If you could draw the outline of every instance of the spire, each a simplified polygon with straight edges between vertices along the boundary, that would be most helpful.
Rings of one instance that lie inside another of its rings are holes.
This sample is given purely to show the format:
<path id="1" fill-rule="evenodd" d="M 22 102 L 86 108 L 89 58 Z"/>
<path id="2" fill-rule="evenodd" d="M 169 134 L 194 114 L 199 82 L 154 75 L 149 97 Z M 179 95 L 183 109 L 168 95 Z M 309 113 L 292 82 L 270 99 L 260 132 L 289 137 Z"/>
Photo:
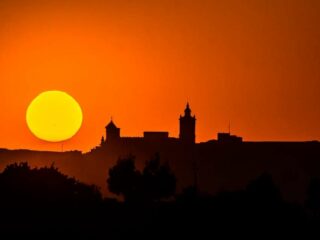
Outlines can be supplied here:
<path id="1" fill-rule="evenodd" d="M 118 127 L 114 124 L 114 123 L 112 119 L 112 116 L 111 119 L 109 123 L 106 127 L 106 128 L 110 129 L 110 128 L 114 129 Z"/>
<path id="2" fill-rule="evenodd" d="M 191 116 L 191 110 L 189 104 L 189 103 L 188 101 L 186 107 L 185 112 L 185 116 Z"/>
<path id="3" fill-rule="evenodd" d="M 180 114 L 180 120 L 179 118 L 180 124 L 180 130 L 179 137 L 182 142 L 187 143 L 195 143 L 195 123 L 196 119 L 195 116 L 191 116 L 191 111 L 190 107 L 189 102 L 187 102 L 186 107 L 184 111 L 184 116 L 181 116 Z"/>

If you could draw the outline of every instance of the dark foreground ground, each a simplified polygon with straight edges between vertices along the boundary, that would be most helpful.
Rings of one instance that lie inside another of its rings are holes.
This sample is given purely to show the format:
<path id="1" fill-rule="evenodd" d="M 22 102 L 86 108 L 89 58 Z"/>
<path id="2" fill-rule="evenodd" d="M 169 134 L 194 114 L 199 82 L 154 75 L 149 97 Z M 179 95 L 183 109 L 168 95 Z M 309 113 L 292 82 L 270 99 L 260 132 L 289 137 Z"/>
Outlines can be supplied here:
<path id="1" fill-rule="evenodd" d="M 109 187 L 112 192 L 118 192 L 120 196 L 125 196 L 125 202 L 112 198 L 103 198 L 97 186 L 82 183 L 61 173 L 54 166 L 39 168 L 30 168 L 27 163 L 23 163 L 8 165 L 0 175 L 0 239 L 157 239 L 185 239 L 244 238 L 280 238 L 320 239 L 320 180 L 315 178 L 310 182 L 306 191 L 305 202 L 297 204 L 284 200 L 280 191 L 269 174 L 265 173 L 251 181 L 240 190 L 236 191 L 224 191 L 213 195 L 201 192 L 195 187 L 185 188 L 182 192 L 174 193 L 174 183 L 166 184 L 172 177 L 170 170 L 161 165 L 157 165 L 158 161 L 150 161 L 142 171 L 135 170 L 132 160 L 120 161 L 109 173 Z M 170 189 L 170 194 L 165 199 L 160 197 L 165 193 L 164 188 Z M 132 178 L 133 172 L 136 179 Z M 131 182 L 138 180 L 135 184 Z"/>
<path id="2" fill-rule="evenodd" d="M 315 239 L 320 238 L 320 219 L 316 213 L 310 212 L 303 206 L 288 204 L 284 202 L 277 196 L 269 192 L 258 192 L 261 190 L 246 190 L 239 192 L 222 193 L 216 196 L 195 196 L 193 189 L 190 189 L 172 201 L 153 203 L 134 202 L 130 203 L 119 202 L 113 199 L 106 199 L 89 204 L 69 204 L 55 203 L 52 199 L 45 204 L 31 203 L 26 204 L 18 200 L 11 204 L 1 205 L 1 220 L 0 225 L 1 235 L 7 239 L 19 238 L 44 239 L 125 239 L 169 239 L 173 238 L 180 239 L 193 237 L 197 239 L 213 239 L 221 236 L 228 237 L 251 237 L 260 238 L 297 237 L 304 239 L 311 237 Z"/>

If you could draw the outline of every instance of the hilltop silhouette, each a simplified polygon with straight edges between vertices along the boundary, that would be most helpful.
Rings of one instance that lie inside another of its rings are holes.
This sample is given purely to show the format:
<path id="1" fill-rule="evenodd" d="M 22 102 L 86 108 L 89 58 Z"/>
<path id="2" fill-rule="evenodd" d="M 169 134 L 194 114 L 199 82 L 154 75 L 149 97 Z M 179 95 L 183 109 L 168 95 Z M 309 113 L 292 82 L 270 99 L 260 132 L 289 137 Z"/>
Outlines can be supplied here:
<path id="1" fill-rule="evenodd" d="M 182 115 L 177 118 L 180 131 L 178 137 L 173 137 L 166 131 L 156 132 L 152 131 L 144 132 L 143 137 L 121 137 L 121 130 L 112 119 L 107 125 L 105 134 L 102 138 L 100 144 L 87 153 L 83 153 L 79 151 L 65 152 L 43 152 L 27 150 L 10 150 L 0 149 L 0 170 L 5 168 L 8 164 L 27 161 L 31 167 L 49 166 L 53 163 L 65 173 L 87 183 L 99 186 L 105 197 L 111 192 L 105 187 L 106 181 L 105 177 L 111 167 L 115 165 L 118 159 L 131 155 L 135 156 L 135 166 L 138 171 L 142 171 L 146 161 L 157 154 L 161 157 L 161 164 L 166 162 L 176 177 L 176 188 L 178 193 L 189 186 L 195 186 L 201 191 L 215 194 L 221 191 L 234 191 L 242 189 L 250 180 L 256 178 L 266 171 L 271 175 L 285 199 L 292 202 L 304 202 L 308 182 L 312 179 L 320 177 L 320 143 L 316 141 L 304 142 L 251 142 L 245 141 L 240 137 L 229 133 L 218 133 L 216 139 L 198 143 L 196 139 L 196 119 L 189 104 L 187 104 Z"/>
<path id="2" fill-rule="evenodd" d="M 1 214 L 0 229 L 3 236 L 16 237 L 68 237 L 74 239 L 112 239 L 135 238 L 143 239 L 184 238 L 213 238 L 218 236 L 233 237 L 282 236 L 286 238 L 294 236 L 306 238 L 312 235 L 319 236 L 318 227 L 320 223 L 320 142 L 246 142 L 240 137 L 226 133 L 218 133 L 217 139 L 200 143 L 196 143 L 196 119 L 187 103 L 184 115 L 179 118 L 180 133 L 178 138 L 170 137 L 168 132 L 144 132 L 144 137 L 121 137 L 120 130 L 112 120 L 106 127 L 106 134 L 99 145 L 86 154 L 78 151 L 66 152 L 43 152 L 27 150 L 12 150 L 0 149 L 0 208 Z"/>

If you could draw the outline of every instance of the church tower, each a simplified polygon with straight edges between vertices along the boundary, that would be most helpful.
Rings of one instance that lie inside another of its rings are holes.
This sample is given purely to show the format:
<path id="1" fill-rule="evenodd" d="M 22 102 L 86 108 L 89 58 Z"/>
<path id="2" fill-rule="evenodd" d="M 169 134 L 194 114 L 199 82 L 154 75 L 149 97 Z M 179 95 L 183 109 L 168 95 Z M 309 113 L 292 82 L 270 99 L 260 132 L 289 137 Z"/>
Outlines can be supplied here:
<path id="1" fill-rule="evenodd" d="M 113 123 L 112 118 L 110 122 L 106 127 L 106 142 L 114 142 L 120 139 L 120 128 L 119 128 Z"/>
<path id="2" fill-rule="evenodd" d="M 180 124 L 180 131 L 179 138 L 181 142 L 188 143 L 195 143 L 195 124 L 196 120 L 195 116 L 192 116 L 191 114 L 191 110 L 189 106 L 189 103 L 187 103 L 184 113 L 184 117 L 180 115 L 180 120 L 179 118 Z"/>

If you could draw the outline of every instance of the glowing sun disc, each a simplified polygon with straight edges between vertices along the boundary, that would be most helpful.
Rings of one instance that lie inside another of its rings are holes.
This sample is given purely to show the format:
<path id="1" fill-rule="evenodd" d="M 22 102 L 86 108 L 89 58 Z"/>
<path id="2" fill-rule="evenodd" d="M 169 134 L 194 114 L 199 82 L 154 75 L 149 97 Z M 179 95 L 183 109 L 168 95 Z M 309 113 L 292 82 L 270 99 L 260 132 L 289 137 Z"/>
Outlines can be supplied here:
<path id="1" fill-rule="evenodd" d="M 81 108 L 79 104 L 75 99 L 65 92 L 59 91 L 53 90 L 55 91 L 49 91 L 43 92 L 34 98 L 30 104 L 27 109 L 26 116 L 26 120 L 28 127 L 33 134 L 39 139 L 51 142 L 58 142 L 66 140 L 72 138 L 79 130 L 82 124 L 83 117 Z"/>

